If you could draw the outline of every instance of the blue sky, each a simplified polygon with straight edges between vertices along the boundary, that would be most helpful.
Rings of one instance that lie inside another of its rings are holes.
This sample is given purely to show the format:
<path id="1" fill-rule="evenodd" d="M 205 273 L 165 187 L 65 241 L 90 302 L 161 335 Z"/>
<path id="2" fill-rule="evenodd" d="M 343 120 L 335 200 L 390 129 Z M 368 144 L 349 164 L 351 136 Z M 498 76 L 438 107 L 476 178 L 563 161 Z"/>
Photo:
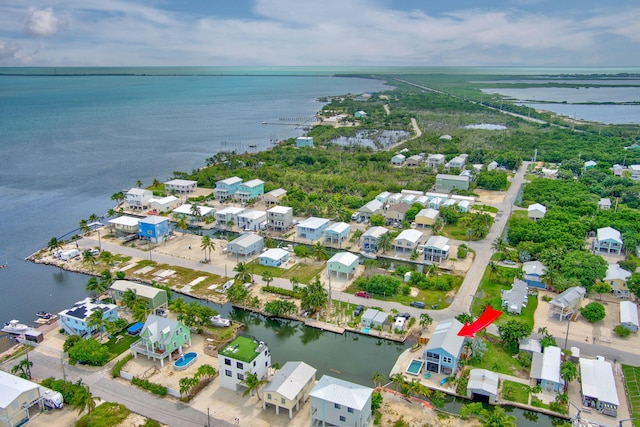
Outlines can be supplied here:
<path id="1" fill-rule="evenodd" d="M 143 0 L 4 0 L 0 4 L 0 66 L 116 66 L 139 65 L 263 66 L 584 66 L 640 66 L 640 3 L 636 0 L 457 0 L 450 1 L 434 0 Z"/>

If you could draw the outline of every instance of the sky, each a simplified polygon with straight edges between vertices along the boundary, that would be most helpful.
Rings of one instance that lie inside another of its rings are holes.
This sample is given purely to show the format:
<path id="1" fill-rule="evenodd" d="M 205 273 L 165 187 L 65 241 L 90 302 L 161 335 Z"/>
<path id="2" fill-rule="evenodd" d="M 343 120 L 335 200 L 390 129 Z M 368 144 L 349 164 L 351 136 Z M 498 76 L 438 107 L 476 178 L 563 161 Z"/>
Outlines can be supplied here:
<path id="1" fill-rule="evenodd" d="M 631 0 L 314 0 L 1 0 L 0 5 L 0 66 L 483 66 L 640 67 L 640 1 Z"/>

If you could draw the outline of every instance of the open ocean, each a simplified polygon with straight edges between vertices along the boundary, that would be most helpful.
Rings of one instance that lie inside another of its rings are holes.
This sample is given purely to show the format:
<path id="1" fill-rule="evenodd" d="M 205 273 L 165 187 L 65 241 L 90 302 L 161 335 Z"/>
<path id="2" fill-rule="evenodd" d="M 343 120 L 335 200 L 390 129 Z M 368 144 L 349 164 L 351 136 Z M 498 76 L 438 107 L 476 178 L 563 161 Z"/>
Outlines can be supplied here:
<path id="1" fill-rule="evenodd" d="M 8 267 L 0 270 L 0 322 L 16 319 L 31 324 L 40 310 L 57 312 L 86 297 L 86 276 L 24 261 L 25 257 L 46 246 L 51 237 L 60 237 L 78 228 L 79 221 L 94 213 L 100 216 L 113 206 L 110 196 L 115 192 L 133 187 L 138 179 L 148 186 L 155 177 L 162 181 L 170 178 L 173 171 L 190 171 L 204 165 L 207 157 L 224 150 L 248 151 L 269 149 L 272 142 L 302 135 L 303 131 L 292 126 L 266 125 L 261 123 L 292 117 L 312 117 L 322 106 L 317 97 L 384 90 L 383 81 L 370 79 L 338 78 L 307 72 L 262 75 L 240 76 L 193 75 L 189 69 L 179 69 L 181 75 L 125 75 L 133 70 L 138 74 L 149 74 L 147 69 L 110 69 L 109 75 L 76 75 L 56 76 L 43 69 L 0 69 L 0 265 L 6 262 Z M 58 69 L 54 73 L 86 74 L 88 69 Z M 27 75 L 5 75 L 17 71 Z"/>

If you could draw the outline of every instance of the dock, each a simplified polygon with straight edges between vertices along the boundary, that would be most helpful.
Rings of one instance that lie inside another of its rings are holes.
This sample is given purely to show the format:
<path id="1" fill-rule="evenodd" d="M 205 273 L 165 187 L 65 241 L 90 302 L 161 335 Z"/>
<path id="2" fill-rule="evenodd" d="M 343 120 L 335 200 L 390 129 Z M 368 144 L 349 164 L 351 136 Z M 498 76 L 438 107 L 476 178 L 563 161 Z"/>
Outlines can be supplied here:
<path id="1" fill-rule="evenodd" d="M 308 326 L 316 328 L 323 330 L 330 331 L 335 333 L 344 334 L 346 328 L 335 325 L 319 321 L 313 320 L 308 320 L 304 322 Z"/>

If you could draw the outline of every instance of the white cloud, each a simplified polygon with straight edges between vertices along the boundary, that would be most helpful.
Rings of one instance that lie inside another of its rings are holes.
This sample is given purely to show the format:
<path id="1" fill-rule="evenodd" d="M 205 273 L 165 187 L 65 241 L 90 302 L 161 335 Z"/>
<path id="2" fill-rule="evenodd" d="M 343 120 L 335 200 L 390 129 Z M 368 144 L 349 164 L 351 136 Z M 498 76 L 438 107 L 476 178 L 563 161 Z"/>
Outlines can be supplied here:
<path id="1" fill-rule="evenodd" d="M 0 61 L 5 61 L 15 59 L 17 55 L 20 50 L 20 45 L 14 41 L 8 40 L 10 41 L 0 40 Z"/>
<path id="2" fill-rule="evenodd" d="M 29 8 L 29 15 L 26 23 L 24 27 L 24 31 L 27 35 L 35 37 L 49 37 L 54 35 L 60 31 L 64 26 L 63 21 L 56 15 L 51 7 L 41 9 Z"/>

